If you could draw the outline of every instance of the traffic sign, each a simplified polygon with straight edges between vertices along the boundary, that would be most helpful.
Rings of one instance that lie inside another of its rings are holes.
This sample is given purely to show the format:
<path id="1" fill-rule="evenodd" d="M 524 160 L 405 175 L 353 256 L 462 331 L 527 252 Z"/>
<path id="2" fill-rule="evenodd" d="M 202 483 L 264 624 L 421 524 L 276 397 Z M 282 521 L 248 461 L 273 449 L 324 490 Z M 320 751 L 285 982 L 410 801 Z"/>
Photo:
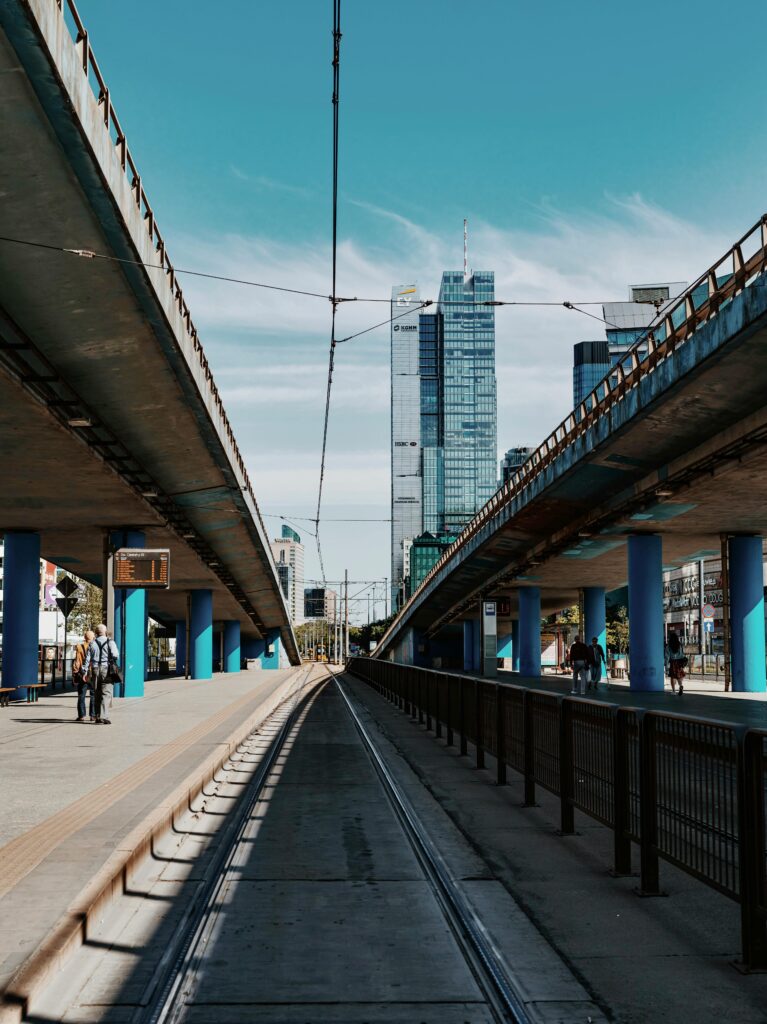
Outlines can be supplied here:
<path id="1" fill-rule="evenodd" d="M 56 604 L 64 616 L 66 620 L 71 612 L 78 602 L 78 598 L 69 596 L 67 597 L 56 597 Z"/>
<path id="2" fill-rule="evenodd" d="M 715 611 L 714 607 L 709 603 L 703 604 L 702 613 L 704 619 L 715 619 Z"/>
<path id="3" fill-rule="evenodd" d="M 713 620 L 709 618 L 704 620 L 704 632 L 709 633 L 713 633 L 714 628 L 714 624 Z"/>
<path id="4" fill-rule="evenodd" d="M 65 598 L 69 598 L 74 592 L 79 590 L 78 586 L 74 581 L 71 576 L 66 575 L 56 583 L 56 590 Z"/>

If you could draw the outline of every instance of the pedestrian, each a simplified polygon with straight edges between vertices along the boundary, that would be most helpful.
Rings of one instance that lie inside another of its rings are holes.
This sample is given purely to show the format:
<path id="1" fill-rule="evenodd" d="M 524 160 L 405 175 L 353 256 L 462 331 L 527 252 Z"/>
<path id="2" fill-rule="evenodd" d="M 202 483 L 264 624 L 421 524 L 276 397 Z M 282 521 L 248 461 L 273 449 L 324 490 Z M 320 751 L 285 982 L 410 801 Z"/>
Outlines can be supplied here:
<path id="1" fill-rule="evenodd" d="M 569 651 L 569 658 L 572 669 L 573 679 L 573 687 L 571 694 L 579 693 L 585 696 L 590 654 L 588 646 L 582 642 L 580 636 L 576 635 Z"/>
<path id="2" fill-rule="evenodd" d="M 668 656 L 669 673 L 672 691 L 676 693 L 676 685 L 678 682 L 678 692 L 681 696 L 683 692 L 683 681 L 685 674 L 684 670 L 688 662 L 681 639 L 675 630 L 670 630 L 668 636 L 668 642 L 667 646 Z"/>
<path id="3" fill-rule="evenodd" d="M 89 695 L 88 710 L 88 720 L 93 721 L 95 717 L 94 687 L 91 680 L 83 671 L 88 649 L 96 634 L 91 630 L 86 630 L 82 642 L 76 645 L 72 666 L 72 681 L 78 692 L 77 721 L 82 722 L 86 720 L 86 696 Z"/>
<path id="4" fill-rule="evenodd" d="M 118 669 L 119 653 L 116 643 L 107 635 L 107 627 L 103 624 L 98 624 L 95 638 L 89 645 L 83 669 L 86 677 L 90 671 L 90 679 L 96 690 L 96 724 L 112 724 L 109 716 L 112 707 L 114 684 L 120 677 Z"/>
<path id="5" fill-rule="evenodd" d="M 589 687 L 593 683 L 595 690 L 598 689 L 598 684 L 602 676 L 602 666 L 606 664 L 606 658 L 604 650 L 599 642 L 597 637 L 593 637 L 591 643 L 590 649 L 591 659 L 590 663 L 591 681 Z"/>

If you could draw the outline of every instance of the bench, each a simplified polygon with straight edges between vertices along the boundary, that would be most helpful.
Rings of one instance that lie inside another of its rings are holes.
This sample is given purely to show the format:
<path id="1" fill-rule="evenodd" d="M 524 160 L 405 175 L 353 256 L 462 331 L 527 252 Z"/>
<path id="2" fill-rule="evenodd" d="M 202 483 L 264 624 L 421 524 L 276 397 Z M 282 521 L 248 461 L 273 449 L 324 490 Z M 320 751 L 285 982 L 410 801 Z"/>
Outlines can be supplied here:
<path id="1" fill-rule="evenodd" d="M 33 703 L 38 701 L 39 695 L 38 691 L 46 688 L 46 684 L 29 684 L 24 687 L 19 687 L 19 689 L 26 689 L 27 693 L 26 697 L 27 703 Z"/>
<path id="2" fill-rule="evenodd" d="M 15 687 L 0 687 L 0 707 L 5 707 L 9 705 L 10 699 L 10 695 L 15 691 Z"/>

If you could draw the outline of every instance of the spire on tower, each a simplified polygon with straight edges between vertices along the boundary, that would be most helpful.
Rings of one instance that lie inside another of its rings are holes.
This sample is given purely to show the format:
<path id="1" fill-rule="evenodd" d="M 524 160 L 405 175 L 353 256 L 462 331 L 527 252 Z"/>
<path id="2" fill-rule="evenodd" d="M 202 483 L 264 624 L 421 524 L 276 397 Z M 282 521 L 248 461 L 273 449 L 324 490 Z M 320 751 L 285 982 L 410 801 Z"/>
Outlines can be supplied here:
<path id="1" fill-rule="evenodd" d="M 468 279 L 469 274 L 468 269 L 468 228 L 467 219 L 464 217 L 464 271 L 463 269 L 465 283 Z"/>

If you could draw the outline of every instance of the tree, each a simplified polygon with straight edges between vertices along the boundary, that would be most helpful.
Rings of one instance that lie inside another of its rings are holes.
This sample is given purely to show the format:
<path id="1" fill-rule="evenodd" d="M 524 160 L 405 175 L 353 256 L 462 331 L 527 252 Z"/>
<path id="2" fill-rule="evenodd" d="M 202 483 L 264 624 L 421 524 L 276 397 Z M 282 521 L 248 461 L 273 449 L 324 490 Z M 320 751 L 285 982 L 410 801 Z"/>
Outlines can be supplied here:
<path id="1" fill-rule="evenodd" d="M 68 630 L 82 635 L 88 629 L 92 629 L 102 621 L 103 610 L 102 605 L 102 590 L 95 585 L 72 574 L 57 570 L 57 582 L 67 575 L 71 575 L 80 588 L 79 600 L 68 617 Z"/>
<path id="2" fill-rule="evenodd" d="M 629 630 L 628 611 L 624 605 L 615 609 L 609 609 L 607 616 L 607 648 L 619 653 L 625 653 L 628 649 Z"/>

